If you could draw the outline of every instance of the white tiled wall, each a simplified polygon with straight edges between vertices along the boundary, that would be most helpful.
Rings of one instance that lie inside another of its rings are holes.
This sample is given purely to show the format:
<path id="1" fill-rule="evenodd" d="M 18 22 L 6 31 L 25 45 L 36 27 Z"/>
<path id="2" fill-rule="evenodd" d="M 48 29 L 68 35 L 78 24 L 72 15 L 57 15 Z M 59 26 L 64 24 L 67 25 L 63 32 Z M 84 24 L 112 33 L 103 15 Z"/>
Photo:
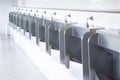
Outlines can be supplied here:
<path id="1" fill-rule="evenodd" d="M 31 11 L 31 14 L 35 14 L 36 13 L 38 15 L 43 15 L 43 12 L 46 11 L 47 13 L 47 14 L 43 16 L 48 17 L 50 18 L 55 11 L 57 14 L 57 15 L 53 17 L 56 19 L 65 20 L 65 16 L 69 14 L 71 14 L 71 18 L 67 19 L 73 22 L 76 22 L 80 24 L 85 24 L 86 22 L 86 18 L 91 17 L 89 16 L 94 16 L 94 20 L 93 21 L 89 21 L 89 24 L 102 27 L 109 28 L 120 29 L 120 21 L 119 23 L 120 19 L 120 13 L 106 13 L 94 12 L 90 12 L 76 11 L 59 10 L 55 10 L 41 9 L 34 9 L 36 8 L 32 9 L 34 8 L 20 8 L 24 10 L 21 12 L 25 13 L 24 12 L 28 14 L 28 12 L 29 14 L 31 9 L 34 11 L 32 13 Z M 37 10 L 39 10 L 39 11 L 38 13 L 34 12 Z M 27 9 L 28 9 L 28 11 L 24 11 Z M 16 8 L 13 9 L 16 10 Z"/>
<path id="2" fill-rule="evenodd" d="M 116 10 L 114 9 L 119 10 L 120 8 L 120 4 L 119 6 L 120 0 L 24 0 L 24 1 L 22 0 L 23 2 L 25 2 L 25 5 L 23 6 L 30 7 L 40 7 L 55 8 L 67 8 L 82 9 L 107 9 L 114 10 L 112 9 Z M 17 1 L 22 1 L 20 0 Z M 20 3 L 19 6 L 21 5 Z"/>
<path id="3" fill-rule="evenodd" d="M 11 0 L 0 0 L 0 34 L 6 34 L 8 23 L 8 17 L 9 11 L 10 11 L 12 7 L 12 3 Z"/>
<path id="4" fill-rule="evenodd" d="M 120 4 L 119 6 L 120 0 L 17 0 L 22 2 L 17 4 L 22 7 L 33 7 L 48 8 L 53 8 L 74 9 L 85 10 L 83 9 L 92 10 L 97 10 L 118 11 L 120 10 Z M 66 15 L 70 13 L 72 16 L 72 21 L 76 21 L 80 23 L 81 24 L 86 22 L 86 17 L 88 17 L 92 15 L 96 19 L 91 23 L 94 23 L 94 25 L 101 26 L 103 26 L 107 28 L 120 28 L 120 22 L 119 24 L 120 18 L 120 13 L 107 13 L 91 12 L 86 12 L 78 11 L 80 12 L 74 11 L 70 11 L 72 12 L 66 11 L 62 11 L 56 10 L 58 18 L 60 18 L 64 19 Z M 49 11 L 50 10 L 46 10 L 49 16 L 52 14 L 50 13 L 49 15 Z M 51 10 L 50 12 L 54 12 L 54 10 Z M 41 9 L 40 11 L 42 11 Z"/>

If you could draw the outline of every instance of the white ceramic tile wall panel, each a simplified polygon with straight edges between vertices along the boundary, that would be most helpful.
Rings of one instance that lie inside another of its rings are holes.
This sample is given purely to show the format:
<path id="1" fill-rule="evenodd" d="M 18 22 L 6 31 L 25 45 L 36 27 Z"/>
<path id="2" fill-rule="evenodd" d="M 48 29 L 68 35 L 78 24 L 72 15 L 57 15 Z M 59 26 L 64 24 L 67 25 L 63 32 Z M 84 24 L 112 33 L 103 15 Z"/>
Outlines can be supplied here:
<path id="1" fill-rule="evenodd" d="M 86 23 L 86 18 L 90 16 L 94 16 L 94 20 L 92 22 L 93 25 L 99 26 L 107 28 L 120 28 L 120 22 L 119 24 L 120 18 L 120 14 L 107 13 L 103 13 L 91 12 L 71 12 L 72 16 L 73 14 L 72 20 L 74 20 L 80 23 L 80 24 L 83 23 L 83 24 Z"/>
<path id="2" fill-rule="evenodd" d="M 18 2 L 18 6 L 25 6 L 26 2 L 26 0 L 17 0 Z"/>
<path id="3" fill-rule="evenodd" d="M 11 0 L 0 0 L 0 34 L 6 34 L 7 30 L 8 22 L 8 16 L 9 12 L 12 8 L 12 4 Z"/>
<path id="4" fill-rule="evenodd" d="M 103 10 L 101 9 L 106 10 L 119 10 L 120 8 L 119 3 L 120 1 L 119 0 L 113 1 L 115 0 L 88 0 L 91 1 L 90 8 L 92 9 L 96 9 Z M 88 6 L 89 6 L 89 5 L 88 4 Z"/>
<path id="5" fill-rule="evenodd" d="M 25 2 L 25 5 L 23 6 L 30 7 L 39 7 L 54 8 L 66 8 L 73 9 L 71 8 L 78 9 L 90 9 L 93 10 L 91 9 L 95 10 L 93 9 L 98 10 L 113 10 L 117 11 L 120 10 L 120 4 L 119 6 L 120 0 L 114 0 L 116 1 L 112 0 L 30 0 L 30 1 L 28 0 L 23 1 Z M 73 17 L 72 17 L 72 21 L 79 21 L 81 23 L 85 23 L 86 19 L 86 17 L 93 15 L 95 16 L 95 19 L 93 23 L 96 25 L 101 26 L 105 26 L 107 28 L 119 28 L 120 15 L 118 14 L 104 13 L 88 12 L 72 12 L 72 16 L 75 16 Z M 65 13 L 66 11 L 57 11 L 58 17 L 59 18 L 60 18 L 64 19 L 64 15 L 66 15 L 66 13 Z M 63 13 L 63 17 L 62 15 Z"/>
<path id="6" fill-rule="evenodd" d="M 14 7 L 18 6 L 18 0 L 9 0 L 12 4 Z"/>
<path id="7" fill-rule="evenodd" d="M 111 0 L 23 0 L 25 1 L 22 0 L 22 3 L 17 4 L 20 6 L 23 6 L 23 2 L 24 4 L 24 6 L 28 7 L 40 7 L 55 8 L 64 8 L 79 9 L 99 9 L 99 10 L 103 9 L 112 10 L 119 10 L 120 8 L 120 4 L 119 6 L 120 0 L 115 0 L 117 1 Z M 21 0 L 18 0 L 18 3 L 20 1 L 21 3 Z"/>
<path id="8" fill-rule="evenodd" d="M 76 22 L 80 24 L 86 24 L 86 18 L 91 17 L 89 16 L 94 16 L 94 20 L 93 21 L 89 21 L 90 24 L 93 25 L 107 28 L 111 28 L 120 29 L 120 22 L 119 24 L 120 18 L 120 13 L 104 13 L 94 12 L 90 12 L 76 11 L 72 11 L 58 10 L 52 10 L 42 9 L 38 9 L 39 11 L 40 12 L 36 14 L 41 16 L 41 14 L 42 16 L 44 11 L 48 12 L 45 14 L 44 13 L 44 17 L 49 17 L 51 19 L 52 14 L 55 12 L 58 14 L 55 16 L 54 15 L 55 19 L 59 19 L 63 21 L 65 21 L 65 16 L 69 14 L 71 14 L 71 18 L 69 18 L 69 21 Z M 29 11 L 26 12 L 24 12 L 28 14 L 29 13 L 30 10 L 29 9 L 28 7 L 28 9 Z M 34 12 L 31 12 L 34 14 L 36 10 L 35 8 L 35 10 L 33 9 Z"/>

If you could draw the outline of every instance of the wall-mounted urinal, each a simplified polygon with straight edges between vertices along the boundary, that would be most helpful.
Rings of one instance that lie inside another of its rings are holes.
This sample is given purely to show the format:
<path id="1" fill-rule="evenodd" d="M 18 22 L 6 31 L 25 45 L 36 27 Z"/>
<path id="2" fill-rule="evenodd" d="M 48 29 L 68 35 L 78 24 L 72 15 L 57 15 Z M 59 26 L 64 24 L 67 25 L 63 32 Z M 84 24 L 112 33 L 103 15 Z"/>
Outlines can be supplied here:
<path id="1" fill-rule="evenodd" d="M 33 16 L 29 16 L 29 39 L 31 39 L 31 36 L 36 36 L 36 34 L 35 31 L 36 33 L 35 29 L 36 31 L 35 26 L 35 17 Z"/>
<path id="2" fill-rule="evenodd" d="M 61 28 L 65 26 L 65 23 L 53 20 L 51 22 L 46 29 L 46 50 L 51 56 L 51 49 L 58 50 L 59 50 L 59 32 Z"/>
<path id="3" fill-rule="evenodd" d="M 14 12 L 13 13 L 13 26 L 15 30 L 16 28 L 16 14 L 18 13 Z"/>
<path id="4" fill-rule="evenodd" d="M 16 24 L 15 24 L 17 28 L 18 32 L 20 30 L 19 23 L 19 16 L 20 16 L 18 12 L 16 14 Z"/>
<path id="5" fill-rule="evenodd" d="M 19 25 L 20 29 L 24 29 L 23 24 L 23 22 L 24 14 L 19 14 Z"/>
<path id="6" fill-rule="evenodd" d="M 65 26 L 65 27 L 61 29 L 60 34 L 60 48 L 61 60 L 63 64 L 64 59 L 65 57 L 68 61 L 66 62 L 66 66 L 69 67 L 69 59 L 70 60 L 76 61 L 77 62 L 82 63 L 81 50 L 81 38 L 85 32 L 87 32 L 87 30 L 85 30 L 83 27 L 83 29 L 76 26 L 68 25 Z M 62 52 L 65 51 L 64 53 Z"/>
<path id="7" fill-rule="evenodd" d="M 25 15 L 24 14 L 20 14 L 19 19 L 19 24 L 20 30 L 23 35 L 24 31 L 24 25 L 23 22 L 24 24 L 23 20 L 24 22 L 24 17 Z"/>
<path id="8" fill-rule="evenodd" d="M 36 43 L 37 39 L 37 34 L 38 36 L 37 31 L 36 27 L 37 29 L 36 21 L 36 16 L 30 16 L 29 19 L 29 23 L 30 21 L 29 26 L 29 39 L 31 39 L 31 41 L 35 44 L 37 44 L 37 41 Z"/>
<path id="9" fill-rule="evenodd" d="M 9 25 L 14 29 L 15 29 L 15 25 L 14 27 L 15 21 L 15 12 L 10 12 L 9 15 Z"/>
<path id="10" fill-rule="evenodd" d="M 87 41 L 89 36 L 93 34 L 98 29 L 102 29 L 100 28 L 85 28 L 83 25 L 82 27 L 69 24 L 66 25 L 66 26 L 61 29 L 60 34 L 60 55 L 61 63 L 65 64 L 68 69 L 69 67 L 69 62 L 70 60 L 75 62 L 80 63 L 82 64 L 83 60 L 82 62 L 82 53 L 83 45 L 85 45 L 81 43 L 83 43 L 83 38 L 86 43 Z"/>
<path id="11" fill-rule="evenodd" d="M 51 20 L 43 18 L 42 19 L 41 23 L 40 21 L 39 29 L 39 33 L 40 41 L 45 42 L 45 36 L 46 32 L 45 31 L 49 24 L 50 24 Z"/>
<path id="12" fill-rule="evenodd" d="M 36 41 L 37 45 L 41 46 L 44 48 L 43 49 L 42 49 L 45 53 L 46 49 L 44 47 L 45 47 L 46 45 L 45 41 L 45 37 L 46 31 L 45 33 L 46 26 L 47 28 L 51 20 L 47 18 L 42 16 L 43 17 L 37 17 L 36 15 L 35 22 L 35 29 L 36 37 Z M 40 44 L 41 45 L 39 45 L 39 44 Z"/>
<path id="13" fill-rule="evenodd" d="M 43 33 L 41 32 L 43 31 L 40 32 L 40 26 L 42 23 L 42 18 L 36 17 L 35 20 L 35 25 L 36 29 L 35 27 L 36 38 L 36 42 L 39 46 L 40 37 L 40 33 Z M 44 35 L 43 34 L 43 36 L 44 36 Z"/>
<path id="14" fill-rule="evenodd" d="M 41 42 L 45 42 L 45 36 L 46 32 L 45 34 L 46 27 L 48 27 L 48 26 L 51 21 L 50 19 L 45 16 L 46 12 L 47 11 L 44 11 L 41 17 L 42 18 L 39 18 L 38 22 L 38 26 L 39 30 L 38 28 L 39 32 L 39 38 Z"/>
<path id="15" fill-rule="evenodd" d="M 12 26 L 13 20 L 13 12 L 10 12 L 9 15 L 9 26 L 14 27 Z"/>
<path id="16" fill-rule="evenodd" d="M 24 36 L 26 32 L 27 34 L 29 31 L 29 16 L 25 14 L 24 17 L 23 22 L 24 26 L 23 24 L 24 28 Z"/>
<path id="17" fill-rule="evenodd" d="M 89 49 L 87 50 L 89 50 L 88 54 L 89 60 L 89 79 L 87 80 L 120 80 L 120 52 L 119 54 L 120 50 L 120 35 L 119 30 L 98 30 L 96 34 L 95 34 L 90 37 L 88 45 L 89 45 Z"/>
<path id="18" fill-rule="evenodd" d="M 84 53 L 88 52 L 88 47 L 87 43 L 90 36 L 96 32 L 96 30 L 100 29 L 104 29 L 103 28 L 97 27 L 86 28 L 86 26 L 84 25 L 78 25 L 68 24 L 60 30 L 60 59 L 61 63 L 66 65 L 67 68 L 70 68 L 70 61 L 74 61 L 73 62 L 81 64 L 83 71 L 82 69 L 83 73 L 82 71 L 83 76 L 83 80 L 88 80 L 85 78 L 87 78 L 86 76 L 88 68 L 89 67 L 85 65 L 88 64 L 88 55 L 84 54 Z"/>
<path id="19" fill-rule="evenodd" d="M 13 12 L 13 20 L 12 25 L 13 23 L 13 28 L 16 29 L 15 22 L 16 21 L 15 14 L 17 13 Z"/>

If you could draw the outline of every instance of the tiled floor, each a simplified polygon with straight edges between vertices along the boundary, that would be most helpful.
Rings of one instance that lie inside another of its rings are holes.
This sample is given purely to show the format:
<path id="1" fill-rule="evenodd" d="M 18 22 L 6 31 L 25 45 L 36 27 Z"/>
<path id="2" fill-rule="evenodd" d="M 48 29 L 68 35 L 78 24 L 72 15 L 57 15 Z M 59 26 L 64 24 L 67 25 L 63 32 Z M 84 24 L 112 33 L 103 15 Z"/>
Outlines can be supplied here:
<path id="1" fill-rule="evenodd" d="M 34 66 L 30 60 L 19 47 L 15 44 L 13 40 L 8 37 L 4 36 L 0 36 L 0 80 L 47 80 L 43 74 L 37 69 L 38 68 Z"/>

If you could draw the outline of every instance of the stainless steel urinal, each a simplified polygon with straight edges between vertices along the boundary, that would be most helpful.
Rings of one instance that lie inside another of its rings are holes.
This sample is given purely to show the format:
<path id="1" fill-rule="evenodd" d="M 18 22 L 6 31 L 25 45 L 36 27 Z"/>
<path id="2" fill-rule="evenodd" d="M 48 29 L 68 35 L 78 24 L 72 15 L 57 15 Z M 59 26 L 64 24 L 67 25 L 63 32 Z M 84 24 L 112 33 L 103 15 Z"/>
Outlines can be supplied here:
<path id="1" fill-rule="evenodd" d="M 35 29 L 36 28 L 35 25 L 35 17 L 33 16 L 29 16 L 29 39 L 31 39 L 31 36 L 36 36 Z"/>
<path id="2" fill-rule="evenodd" d="M 18 13 L 14 12 L 13 13 L 13 26 L 15 30 L 16 28 L 16 14 Z"/>
<path id="3" fill-rule="evenodd" d="M 24 14 L 20 14 L 19 19 L 19 25 L 20 29 L 24 29 L 23 22 Z"/>
<path id="4" fill-rule="evenodd" d="M 45 31 L 49 24 L 50 24 L 51 20 L 50 20 L 43 18 L 42 19 L 41 23 L 40 21 L 39 29 L 39 33 L 40 41 L 45 42 L 45 36 L 46 32 Z"/>
<path id="5" fill-rule="evenodd" d="M 61 29 L 60 34 L 60 55 L 61 63 L 66 65 L 67 68 L 71 67 L 70 66 L 70 61 L 72 61 L 82 64 L 83 68 L 83 78 L 84 80 L 88 80 L 89 78 L 89 65 L 88 67 L 89 62 L 89 58 L 87 54 L 85 53 L 88 53 L 88 46 L 87 42 L 88 42 L 90 36 L 94 34 L 97 31 L 95 30 L 104 29 L 99 27 L 86 28 L 86 26 L 84 25 L 80 25 L 83 27 L 81 27 L 78 25 L 67 24 L 66 26 Z"/>
<path id="6" fill-rule="evenodd" d="M 51 20 L 46 19 L 42 17 L 43 18 L 35 17 L 35 22 L 36 26 L 35 24 L 36 29 L 35 27 L 36 39 L 36 43 L 39 44 L 39 41 L 44 42 L 45 42 L 45 37 L 46 31 L 45 30 L 47 26 L 48 28 L 48 26 L 51 21 Z"/>
<path id="7" fill-rule="evenodd" d="M 118 30 L 98 30 L 97 33 L 91 36 L 88 44 L 89 44 L 88 54 L 89 60 L 89 79 L 87 80 L 120 80 L 120 53 L 119 55 L 120 47 L 120 35 Z"/>
<path id="8" fill-rule="evenodd" d="M 23 21 L 24 32 L 24 36 L 26 32 L 29 32 L 29 16 L 27 15 L 25 15 Z"/>
<path id="9" fill-rule="evenodd" d="M 10 12 L 9 15 L 9 26 L 14 27 L 12 26 L 13 20 L 13 12 Z"/>
<path id="10" fill-rule="evenodd" d="M 15 29 L 14 22 L 15 16 L 15 12 L 10 12 L 9 15 L 9 25 L 14 29 Z"/>
<path id="11" fill-rule="evenodd" d="M 44 26 L 42 26 L 43 24 L 43 18 L 36 17 L 35 20 L 35 22 L 36 26 L 35 24 L 36 29 L 35 27 L 36 37 L 36 42 L 39 46 L 39 41 L 42 40 L 40 41 L 44 41 L 45 33 L 45 29 L 40 28 Z M 42 34 L 43 34 L 43 35 L 42 36 Z"/>
<path id="12" fill-rule="evenodd" d="M 51 49 L 59 50 L 59 32 L 61 28 L 65 26 L 65 23 L 59 22 L 54 20 L 52 21 L 51 22 L 46 29 L 46 48 L 47 52 L 51 55 Z"/>
<path id="13" fill-rule="evenodd" d="M 16 21 L 15 25 L 16 25 L 18 31 L 20 31 L 19 22 L 19 13 L 17 11 L 16 16 Z"/>
<path id="14" fill-rule="evenodd" d="M 66 67 L 69 68 L 69 60 L 72 60 L 76 62 L 82 63 L 81 50 L 81 39 L 85 33 L 86 32 L 88 32 L 88 30 L 84 28 L 76 26 L 69 24 L 68 24 L 60 30 L 60 56 L 61 54 L 60 58 L 61 56 L 60 60 L 61 58 L 61 63 L 66 64 Z"/>
<path id="15" fill-rule="evenodd" d="M 36 44 L 40 45 L 39 44 L 39 39 L 40 41 L 39 36 L 39 32 L 40 34 L 39 30 L 39 26 L 42 20 L 40 19 L 42 18 L 36 17 L 35 18 L 35 28 L 36 40 Z"/>

